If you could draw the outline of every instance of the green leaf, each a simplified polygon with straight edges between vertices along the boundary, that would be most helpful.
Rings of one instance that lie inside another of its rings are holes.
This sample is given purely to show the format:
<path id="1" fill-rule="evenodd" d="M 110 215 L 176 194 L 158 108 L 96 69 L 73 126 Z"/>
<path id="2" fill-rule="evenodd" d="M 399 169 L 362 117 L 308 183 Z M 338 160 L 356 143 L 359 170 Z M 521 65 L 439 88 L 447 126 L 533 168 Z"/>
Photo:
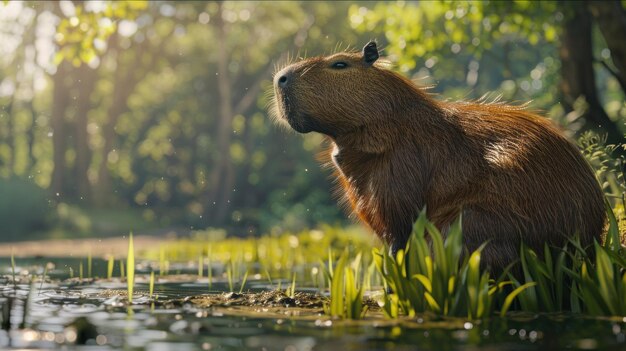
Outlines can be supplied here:
<path id="1" fill-rule="evenodd" d="M 518 295 L 528 288 L 536 285 L 536 283 L 534 282 L 528 282 L 518 287 L 506 296 L 504 303 L 500 312 L 500 316 L 503 317 L 505 316 L 512 303 L 517 296 Z"/>
<path id="2" fill-rule="evenodd" d="M 127 270 L 126 276 L 127 278 L 127 284 L 128 300 L 130 304 L 132 301 L 134 290 L 134 282 L 135 264 L 134 251 L 133 240 L 133 236 L 132 231 L 129 236 L 128 252 L 127 257 L 127 262 L 126 266 Z"/>
<path id="3" fill-rule="evenodd" d="M 344 298 L 345 282 L 344 280 L 345 268 L 347 260 L 347 251 L 344 252 L 339 259 L 335 268 L 333 274 L 331 285 L 331 297 L 330 310 L 331 316 L 336 317 L 340 317 L 344 315 L 345 307 L 344 302 Z"/>
<path id="4" fill-rule="evenodd" d="M 609 227 L 607 233 L 605 244 L 605 248 L 610 249 L 614 251 L 619 251 L 621 247 L 620 241 L 619 226 L 617 220 L 609 202 L 605 198 L 605 207 L 609 222 Z"/>
<path id="5" fill-rule="evenodd" d="M 424 295 L 424 297 L 430 307 L 431 310 L 436 313 L 441 311 L 441 309 L 438 303 L 437 302 L 429 292 L 425 292 Z"/>
<path id="6" fill-rule="evenodd" d="M 431 293 L 432 291 L 432 284 L 428 277 L 425 276 L 421 274 L 417 274 L 412 277 L 418 280 L 426 290 L 427 292 Z"/>

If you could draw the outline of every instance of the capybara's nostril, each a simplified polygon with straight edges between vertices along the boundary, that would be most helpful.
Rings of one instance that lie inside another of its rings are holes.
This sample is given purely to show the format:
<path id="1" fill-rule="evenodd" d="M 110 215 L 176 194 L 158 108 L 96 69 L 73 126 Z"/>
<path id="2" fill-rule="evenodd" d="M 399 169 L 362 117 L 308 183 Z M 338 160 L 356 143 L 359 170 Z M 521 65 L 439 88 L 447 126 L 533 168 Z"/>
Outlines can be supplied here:
<path id="1" fill-rule="evenodd" d="M 278 81 L 278 85 L 281 87 L 285 87 L 287 83 L 288 80 L 287 75 L 283 75 L 279 77 Z"/>

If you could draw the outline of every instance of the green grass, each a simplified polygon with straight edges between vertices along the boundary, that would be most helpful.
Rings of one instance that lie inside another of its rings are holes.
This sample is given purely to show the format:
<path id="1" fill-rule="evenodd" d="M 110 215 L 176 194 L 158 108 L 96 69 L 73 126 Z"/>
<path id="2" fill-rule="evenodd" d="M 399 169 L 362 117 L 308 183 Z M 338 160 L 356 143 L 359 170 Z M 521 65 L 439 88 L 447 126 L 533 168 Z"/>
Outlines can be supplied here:
<path id="1" fill-rule="evenodd" d="M 335 318 L 352 319 L 359 319 L 363 317 L 367 310 L 363 302 L 363 298 L 366 282 L 370 281 L 371 270 L 363 270 L 362 254 L 358 253 L 353 259 L 350 259 L 349 251 L 345 250 L 334 264 L 332 257 L 332 251 L 329 251 L 328 269 L 323 266 L 323 272 L 328 282 L 330 289 L 330 303 L 325 308 L 325 313 Z"/>
<path id="2" fill-rule="evenodd" d="M 503 317 L 509 309 L 530 312 L 558 312 L 565 311 L 601 316 L 626 316 L 626 255 L 619 243 L 619 231 L 612 212 L 608 207 L 610 222 L 605 246 L 596 242 L 592 249 L 595 260 L 591 260 L 587 252 L 574 238 L 564 248 L 551 248 L 546 245 L 542 257 L 524 245 L 520 248 L 520 261 L 512 264 L 521 266 L 523 281 L 518 281 L 510 273 L 493 280 L 487 271 L 480 272 L 480 253 L 486 243 L 461 262 L 459 258 L 462 248 L 461 219 L 451 227 L 445 240 L 434 225 L 428 221 L 423 213 L 416 222 L 406 250 L 400 250 L 394 258 L 384 250 L 374 249 L 376 266 L 393 293 L 385 292 L 383 310 L 388 317 L 395 318 L 401 315 L 413 316 L 420 313 L 429 313 L 445 316 L 457 316 L 475 319 L 488 317 L 498 310 Z M 427 233 L 431 241 L 430 246 L 426 238 Z M 506 289 L 511 284 L 513 289 Z"/>
<path id="3" fill-rule="evenodd" d="M 127 259 L 127 285 L 128 299 L 129 303 L 132 303 L 133 296 L 134 290 L 135 266 L 135 258 L 134 253 L 133 236 L 130 232 L 129 239 Z"/>
<path id="4" fill-rule="evenodd" d="M 289 279 L 292 284 L 285 289 L 288 296 L 295 296 L 296 272 L 311 270 L 311 274 L 298 275 L 301 286 L 317 286 L 322 293 L 330 291 L 330 299 L 325 309 L 326 314 L 334 318 L 359 319 L 368 313 L 363 296 L 377 290 L 384 315 L 390 318 L 423 314 L 466 318 L 470 320 L 487 318 L 497 315 L 505 316 L 509 311 L 544 312 L 570 312 L 601 316 L 626 316 L 626 255 L 620 243 L 620 222 L 607 205 L 609 224 L 604 244 L 597 243 L 590 249 L 592 256 L 574 238 L 562 248 L 546 247 L 539 254 L 524 246 L 520 246 L 520 259 L 509 267 L 522 273 L 520 278 L 505 273 L 498 277 L 480 269 L 482 251 L 489 241 L 474 252 L 463 252 L 462 218 L 453 223 L 445 238 L 423 212 L 416 221 L 406 248 L 391 256 L 387 247 L 370 248 L 373 244 L 371 237 L 350 234 L 334 229 L 321 233 L 317 231 L 269 236 L 252 239 L 230 238 L 217 239 L 198 236 L 194 240 L 184 239 L 158 248 L 156 252 L 143 251 L 144 255 L 158 261 L 160 268 L 165 268 L 165 258 L 183 262 L 196 261 L 199 275 L 203 275 L 203 263 L 208 262 L 208 285 L 210 291 L 214 282 L 213 267 L 225 267 L 216 279 L 227 282 L 228 290 L 242 292 L 249 275 L 264 277 L 272 285 L 273 280 L 278 281 L 279 290 L 283 281 Z M 329 257 L 323 262 L 320 257 Z"/>
<path id="5" fill-rule="evenodd" d="M 422 212 L 415 224 L 405 250 L 400 250 L 395 257 L 388 253 L 389 249 L 374 249 L 374 260 L 381 275 L 392 292 L 385 291 L 383 298 L 383 310 L 388 317 L 396 318 L 400 315 L 414 316 L 423 313 L 431 313 L 436 315 L 465 317 L 469 319 L 479 319 L 492 315 L 497 301 L 504 293 L 504 287 L 511 282 L 491 279 L 489 271 L 480 271 L 481 252 L 487 243 L 468 255 L 461 255 L 463 249 L 461 219 L 457 220 L 451 227 L 445 241 L 437 228 L 427 220 L 425 212 Z M 506 307 L 510 306 L 512 301 L 520 292 L 518 291 L 503 297 L 511 301 Z M 528 287 L 519 287 L 522 290 Z"/>
<path id="6" fill-rule="evenodd" d="M 212 262 L 212 249 L 211 245 L 208 245 L 207 250 L 207 261 L 208 259 L 207 268 L 208 284 L 209 292 L 212 288 L 213 277 Z"/>
<path id="7" fill-rule="evenodd" d="M 198 258 L 198 277 L 200 280 L 203 276 L 203 270 L 204 264 L 203 259 L 203 255 L 199 255 Z"/>
<path id="8" fill-rule="evenodd" d="M 150 272 L 149 289 L 149 297 L 152 298 L 154 290 L 154 284 L 155 278 L 154 271 L 152 271 Z"/>
<path id="9" fill-rule="evenodd" d="M 112 279 L 114 267 L 114 259 L 113 255 L 109 255 L 107 261 L 107 279 Z"/>
<path id="10" fill-rule="evenodd" d="M 243 292 L 248 276 L 249 271 L 246 270 L 246 271 L 241 282 L 240 291 L 239 289 L 239 294 L 241 294 Z M 295 280 L 294 281 L 295 283 Z"/>
<path id="11" fill-rule="evenodd" d="M 17 291 L 17 285 L 15 269 L 16 266 L 15 261 L 14 249 L 12 247 L 11 252 L 11 264 L 12 278 L 14 289 L 14 291 Z"/>

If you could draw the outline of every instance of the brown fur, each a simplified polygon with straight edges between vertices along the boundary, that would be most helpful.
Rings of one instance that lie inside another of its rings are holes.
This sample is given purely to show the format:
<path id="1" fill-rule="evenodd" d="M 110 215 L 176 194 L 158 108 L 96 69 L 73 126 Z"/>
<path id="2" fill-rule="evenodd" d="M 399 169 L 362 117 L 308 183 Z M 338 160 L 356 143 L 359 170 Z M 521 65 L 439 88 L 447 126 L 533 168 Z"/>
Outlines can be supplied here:
<path id="1" fill-rule="evenodd" d="M 482 255 L 484 262 L 493 269 L 499 270 L 517 258 L 521 241 L 540 253 L 545 243 L 561 246 L 577 232 L 583 245 L 589 245 L 601 235 L 605 221 L 603 194 L 591 169 L 575 145 L 546 119 L 517 107 L 497 103 L 445 102 L 434 100 L 409 80 L 377 63 L 366 63 L 361 53 L 339 53 L 329 56 L 306 59 L 288 66 L 275 75 L 274 115 L 300 132 L 316 131 L 327 135 L 332 146 L 325 157 L 335 170 L 341 192 L 357 215 L 396 250 L 404 246 L 418 213 L 426 206 L 429 218 L 445 233 L 452 221 L 462 214 L 464 245 L 472 251 L 485 241 L 490 240 Z M 330 66 L 337 61 L 348 63 L 348 68 L 338 69 Z M 284 76 L 289 78 L 288 84 L 281 88 L 278 80 Z"/>

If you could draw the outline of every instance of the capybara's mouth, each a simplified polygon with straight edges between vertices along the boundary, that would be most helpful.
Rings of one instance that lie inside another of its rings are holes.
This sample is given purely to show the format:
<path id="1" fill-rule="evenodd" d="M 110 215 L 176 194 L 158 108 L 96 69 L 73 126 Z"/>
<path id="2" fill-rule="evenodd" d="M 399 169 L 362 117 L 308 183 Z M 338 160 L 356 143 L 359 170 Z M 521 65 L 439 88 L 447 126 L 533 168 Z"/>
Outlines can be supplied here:
<path id="1" fill-rule="evenodd" d="M 288 94 L 284 93 L 278 93 L 278 98 L 277 100 L 281 118 L 287 121 L 287 122 L 291 128 L 300 133 L 307 133 L 312 131 L 311 119 L 306 113 L 300 112 L 302 110 L 298 108 L 296 100 Z"/>

